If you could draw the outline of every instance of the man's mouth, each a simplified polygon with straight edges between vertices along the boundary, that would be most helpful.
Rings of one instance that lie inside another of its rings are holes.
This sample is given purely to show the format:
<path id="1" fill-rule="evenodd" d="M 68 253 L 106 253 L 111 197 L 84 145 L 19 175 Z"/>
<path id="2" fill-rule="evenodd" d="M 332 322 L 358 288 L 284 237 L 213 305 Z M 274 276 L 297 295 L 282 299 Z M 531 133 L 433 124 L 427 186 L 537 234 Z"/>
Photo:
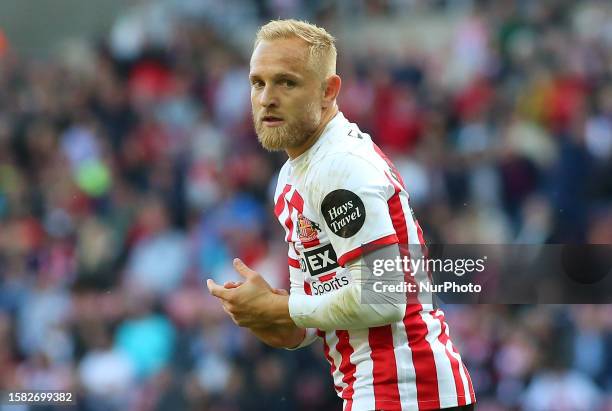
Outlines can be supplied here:
<path id="1" fill-rule="evenodd" d="M 276 116 L 265 116 L 263 117 L 262 118 L 262 123 L 268 126 L 277 126 L 283 123 L 285 121 L 281 118 Z"/>

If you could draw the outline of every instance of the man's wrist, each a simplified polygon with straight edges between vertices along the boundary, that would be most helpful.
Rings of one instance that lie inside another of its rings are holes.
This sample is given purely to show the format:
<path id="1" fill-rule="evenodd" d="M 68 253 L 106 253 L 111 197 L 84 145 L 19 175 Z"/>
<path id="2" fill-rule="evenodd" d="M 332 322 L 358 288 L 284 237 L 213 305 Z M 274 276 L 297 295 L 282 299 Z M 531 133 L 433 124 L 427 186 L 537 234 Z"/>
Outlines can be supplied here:
<path id="1" fill-rule="evenodd" d="M 289 296 L 283 295 L 273 294 L 272 297 L 270 313 L 271 314 L 270 323 L 276 326 L 296 326 L 289 313 Z"/>
<path id="2" fill-rule="evenodd" d="M 261 341 L 275 348 L 296 349 L 301 348 L 309 334 L 308 330 L 294 326 L 295 325 L 282 327 L 273 325 L 263 328 L 253 327 L 255 328 L 250 328 L 251 332 Z"/>

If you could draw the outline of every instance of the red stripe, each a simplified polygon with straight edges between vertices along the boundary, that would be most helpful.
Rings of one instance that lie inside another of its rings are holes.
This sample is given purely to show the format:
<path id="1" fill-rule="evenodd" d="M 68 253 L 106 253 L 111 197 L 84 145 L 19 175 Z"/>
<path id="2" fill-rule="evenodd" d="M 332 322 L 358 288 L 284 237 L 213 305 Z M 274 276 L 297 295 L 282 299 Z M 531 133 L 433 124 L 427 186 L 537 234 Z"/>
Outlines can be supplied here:
<path id="1" fill-rule="evenodd" d="M 324 275 L 318 278 L 320 282 L 325 282 L 329 280 L 330 280 L 335 277 L 336 273 L 337 272 L 332 272 L 332 273 Z"/>
<path id="2" fill-rule="evenodd" d="M 392 234 L 370 242 L 355 249 L 347 252 L 338 259 L 338 264 L 343 267 L 347 262 L 359 257 L 364 253 L 364 250 L 370 252 L 382 247 L 383 246 L 397 243 L 398 241 L 396 234 Z"/>
<path id="3" fill-rule="evenodd" d="M 423 307 L 418 306 L 416 310 L 411 313 L 407 308 L 407 313 L 404 318 L 404 322 L 409 344 L 412 351 L 412 358 L 415 370 L 417 390 L 417 398 L 418 402 L 425 402 L 428 404 L 432 404 L 432 408 L 436 409 L 440 407 L 439 400 L 439 393 L 435 361 L 431 347 L 426 339 L 428 332 L 427 328 L 419 314 Z"/>
<path id="4" fill-rule="evenodd" d="M 339 368 L 339 370 L 343 375 L 342 381 L 348 386 L 343 391 L 341 397 L 347 401 L 345 411 L 352 409 L 352 399 L 354 392 L 353 384 L 356 378 L 355 379 L 356 366 L 349 360 L 354 351 L 353 347 L 350 344 L 349 332 L 345 330 L 337 330 L 336 334 L 338 338 L 338 342 L 335 349 L 341 354 L 341 362 Z"/>
<path id="5" fill-rule="evenodd" d="M 333 358 L 329 355 L 330 349 L 326 339 L 325 333 L 320 330 L 317 330 L 317 334 L 323 339 L 324 347 L 324 354 L 326 358 L 330 365 L 330 371 L 331 369 L 332 378 L 336 368 Z M 342 391 L 342 388 L 334 384 L 334 389 L 338 392 Z"/>
<path id="6" fill-rule="evenodd" d="M 314 238 L 316 239 L 310 241 L 304 242 L 302 242 L 302 244 L 304 247 L 305 248 L 310 248 L 320 244 L 320 240 L 318 238 Z"/>
<path id="7" fill-rule="evenodd" d="M 295 190 L 290 201 L 291 205 L 301 213 L 303 213 L 304 200 L 303 199 L 300 194 Z"/>
<path id="8" fill-rule="evenodd" d="M 410 255 L 408 243 L 408 234 L 406 224 L 405 217 L 399 196 L 402 189 L 389 178 L 395 188 L 395 193 L 388 201 L 389 213 L 391 217 L 393 227 L 394 227 L 400 248 L 400 254 L 404 257 L 410 258 Z M 417 297 L 419 293 L 411 293 L 409 292 L 407 296 L 407 303 L 415 303 L 420 305 Z M 405 272 L 404 278 L 407 283 L 414 283 L 414 277 L 409 272 Z"/>
<path id="9" fill-rule="evenodd" d="M 298 200 L 302 198 L 296 190 L 292 194 L 291 200 L 287 201 L 288 211 L 288 215 L 285 221 L 285 226 L 287 227 L 288 231 L 286 239 L 287 242 L 291 242 L 292 235 L 293 231 L 293 225 L 292 212 L 294 208 L 293 204 L 300 204 Z"/>
<path id="10" fill-rule="evenodd" d="M 449 336 L 447 333 L 447 328 L 446 324 L 442 315 L 435 311 L 431 311 L 432 316 L 439 320 L 441 327 L 441 332 L 438 339 L 442 344 L 445 348 L 446 354 L 451 364 L 452 371 L 456 389 L 456 393 L 458 402 L 458 407 L 466 404 L 463 382 L 460 373 L 459 366 L 460 366 L 459 362 L 446 348 L 447 344 L 449 340 Z"/>
<path id="11" fill-rule="evenodd" d="M 422 245 L 420 246 L 425 246 L 425 241 L 422 229 L 421 229 L 420 225 L 416 219 L 415 218 L 415 223 L 417 230 L 419 242 Z M 423 254 L 427 256 L 428 253 L 426 252 Z"/>
<path id="12" fill-rule="evenodd" d="M 468 385 L 470 394 L 471 402 L 474 403 L 476 402 L 474 389 L 473 388 L 471 378 L 466 367 L 464 363 L 462 361 L 462 366 L 464 370 L 464 372 L 468 381 Z"/>
<path id="13" fill-rule="evenodd" d="M 307 295 L 312 295 L 312 292 L 310 284 L 308 282 L 304 281 L 304 290 Z"/>
<path id="14" fill-rule="evenodd" d="M 417 230 L 417 234 L 421 250 L 425 261 L 427 261 L 429 255 L 427 247 L 425 241 L 422 229 L 416 218 L 413 218 Z M 388 179 L 395 189 L 395 196 L 402 190 L 402 187 L 397 184 L 390 176 L 386 174 Z M 430 281 L 432 281 L 432 274 L 430 270 L 426 270 Z M 397 223 L 402 224 L 402 223 L 399 218 Z M 407 197 L 408 195 L 407 191 L 406 193 Z"/>
<path id="15" fill-rule="evenodd" d="M 374 143 L 373 142 L 373 147 L 375 151 L 387 164 L 392 171 L 394 175 L 398 180 L 399 184 L 400 182 L 401 187 L 405 189 L 405 184 L 401 175 L 395 166 L 392 162 L 380 148 Z"/>
<path id="16" fill-rule="evenodd" d="M 284 209 L 285 202 L 285 198 L 284 197 L 291 188 L 291 185 L 287 184 L 286 184 L 282 192 L 277 199 L 274 209 L 274 213 L 278 219 L 280 215 Z"/>
<path id="17" fill-rule="evenodd" d="M 288 257 L 288 265 L 295 268 L 301 268 L 299 260 Z"/>
<path id="18" fill-rule="evenodd" d="M 375 401 L 375 409 L 381 409 L 393 411 L 401 411 L 401 408 L 398 383 L 397 368 L 394 349 L 394 345 L 391 326 L 386 324 L 385 326 L 373 327 L 369 329 L 368 338 L 371 351 L 370 355 L 373 363 L 373 385 Z"/>
<path id="19" fill-rule="evenodd" d="M 418 237 L 425 263 L 427 264 L 427 262 L 429 258 L 429 252 L 424 238 L 423 231 L 417 219 L 415 218 L 414 217 L 414 222 L 416 226 L 417 232 Z M 427 269 L 427 274 L 429 281 L 433 283 L 432 271 L 429 269 Z"/>
<path id="20" fill-rule="evenodd" d="M 424 402 L 431 405 L 432 408 L 440 408 L 439 401 L 439 394 L 435 361 L 432 349 L 426 339 L 428 332 L 427 326 L 421 317 L 422 305 L 417 304 L 407 304 L 406 310 L 406 314 L 403 321 L 405 326 L 408 342 L 412 352 L 412 358 L 415 370 L 417 390 L 417 400 L 419 403 Z M 408 249 L 409 242 L 408 231 L 406 224 L 406 220 L 400 198 L 400 190 L 396 185 L 396 192 L 388 201 L 388 205 L 393 225 L 397 235 L 400 245 L 404 245 L 400 249 L 402 256 L 410 257 Z M 406 281 L 413 277 L 406 273 Z"/>
<path id="21" fill-rule="evenodd" d="M 472 404 L 476 402 L 475 393 L 472 384 L 471 378 L 467 369 L 464 363 L 462 362 L 461 364 L 463 368 L 464 372 L 465 375 L 468 382 L 468 387 L 470 395 L 471 400 Z M 459 355 L 458 350 L 457 352 L 456 346 L 455 348 L 453 344 L 453 351 L 457 354 Z"/>

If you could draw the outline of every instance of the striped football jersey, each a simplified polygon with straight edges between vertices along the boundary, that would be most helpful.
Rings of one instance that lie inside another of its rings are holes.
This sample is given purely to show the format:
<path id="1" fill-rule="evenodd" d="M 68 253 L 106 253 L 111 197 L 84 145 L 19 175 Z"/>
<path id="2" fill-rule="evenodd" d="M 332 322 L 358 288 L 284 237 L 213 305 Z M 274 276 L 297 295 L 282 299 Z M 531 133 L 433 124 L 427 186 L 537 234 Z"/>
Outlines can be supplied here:
<path id="1" fill-rule="evenodd" d="M 299 157 L 287 161 L 280 171 L 274 200 L 276 216 L 285 230 L 285 239 L 289 245 L 288 260 L 292 293 L 314 296 L 333 292 L 352 283 L 352 277 L 345 263 L 361 256 L 366 250 L 391 244 L 410 245 L 425 245 L 422 231 L 409 206 L 409 197 L 401 177 L 393 165 L 366 133 L 339 113 L 328 124 L 317 142 Z M 469 404 L 476 401 L 469 373 L 450 338 L 449 327 L 442 312 L 429 302 L 416 300 L 407 304 L 403 320 L 379 327 L 326 331 L 316 330 L 323 343 L 325 356 L 330 365 L 336 391 L 343 400 L 345 411 L 399 410 L 432 410 Z"/>

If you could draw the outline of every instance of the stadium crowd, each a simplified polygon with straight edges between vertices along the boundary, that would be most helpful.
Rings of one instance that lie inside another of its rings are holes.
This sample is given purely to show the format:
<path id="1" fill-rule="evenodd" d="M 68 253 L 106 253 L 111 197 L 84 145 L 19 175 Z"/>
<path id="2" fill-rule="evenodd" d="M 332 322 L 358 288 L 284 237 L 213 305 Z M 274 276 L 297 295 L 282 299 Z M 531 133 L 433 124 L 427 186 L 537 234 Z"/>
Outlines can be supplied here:
<path id="1" fill-rule="evenodd" d="M 230 322 L 207 293 L 204 280 L 210 277 L 219 283 L 237 278 L 230 264 L 235 255 L 262 273 L 273 286 L 287 288 L 286 245 L 271 208 L 271 191 L 285 155 L 261 150 L 251 125 L 247 54 L 200 8 L 161 13 L 152 1 L 144 11 L 122 14 L 106 39 L 43 59 L 19 54 L 7 40 L 0 48 L 0 389 L 59 389 L 77 392 L 81 410 L 208 410 L 212 411 L 335 410 L 340 408 L 319 343 L 298 352 L 269 349 Z M 290 13 L 323 23 L 331 32 L 347 18 L 382 22 L 411 14 L 423 22 L 446 21 L 447 41 L 437 50 L 411 49 L 402 54 L 345 47 L 338 37 L 343 84 L 339 105 L 346 117 L 368 132 L 397 165 L 411 193 L 412 205 L 429 242 L 502 244 L 587 243 L 612 244 L 612 4 L 604 1 L 430 2 L 359 1 L 357 11 L 342 10 L 341 2 L 292 1 L 243 1 L 260 21 Z M 480 411 L 612 410 L 612 305 L 558 305 L 524 306 L 458 305 L 445 307 L 452 334 L 472 375 Z"/>

